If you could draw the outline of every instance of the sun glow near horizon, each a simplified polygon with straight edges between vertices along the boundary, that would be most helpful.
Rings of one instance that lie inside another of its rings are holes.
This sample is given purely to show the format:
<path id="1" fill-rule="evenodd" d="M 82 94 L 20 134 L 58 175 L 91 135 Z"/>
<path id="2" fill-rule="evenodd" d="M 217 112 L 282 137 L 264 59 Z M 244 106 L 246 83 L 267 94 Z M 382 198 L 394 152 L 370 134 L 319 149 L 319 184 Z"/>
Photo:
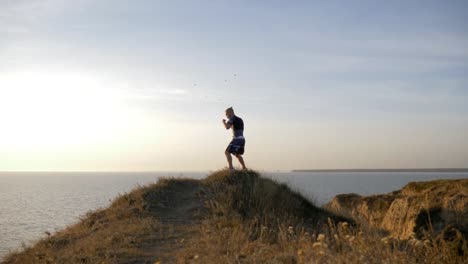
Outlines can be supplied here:
<path id="1" fill-rule="evenodd" d="M 190 138 L 185 137 L 187 129 L 201 131 L 201 126 L 185 124 L 173 119 L 171 113 L 163 110 L 152 110 L 141 107 L 137 103 L 148 100 L 151 105 L 160 105 L 160 97 L 129 93 L 125 86 L 116 79 L 95 76 L 82 73 L 24 71 L 0 75 L 0 118 L 2 125 L 0 132 L 0 171 L 71 171 L 158 170 L 171 169 L 188 170 L 187 165 L 194 162 L 186 158 L 192 154 L 175 151 L 189 144 Z M 178 159 L 183 159 L 185 166 L 178 167 Z M 196 168 L 200 169 L 206 166 L 207 161 Z"/>
<path id="2" fill-rule="evenodd" d="M 17 150 L 35 148 L 33 149 L 55 148 L 86 145 L 111 141 L 117 134 L 122 133 L 132 120 L 136 121 L 135 116 L 112 88 L 105 88 L 106 84 L 98 79 L 88 75 L 66 73 L 20 72 L 0 75 L 0 117 L 3 123 L 2 136 L 0 140 L 3 146 L 8 146 Z"/>

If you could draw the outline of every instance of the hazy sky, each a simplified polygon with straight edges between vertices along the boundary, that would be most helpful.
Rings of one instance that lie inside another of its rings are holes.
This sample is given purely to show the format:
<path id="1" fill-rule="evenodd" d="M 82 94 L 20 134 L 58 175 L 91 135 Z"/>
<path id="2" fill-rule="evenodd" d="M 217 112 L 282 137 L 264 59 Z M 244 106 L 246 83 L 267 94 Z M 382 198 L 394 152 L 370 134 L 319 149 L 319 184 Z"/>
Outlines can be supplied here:
<path id="1" fill-rule="evenodd" d="M 286 170 L 298 168 L 355 168 L 468 167 L 468 5 L 466 1 L 208 1 L 24 0 L 0 0 L 0 170 L 212 170 L 225 166 L 224 150 L 232 135 L 221 126 L 225 108 L 232 106 L 245 122 L 246 150 L 245 159 L 249 167 L 268 170 Z"/>

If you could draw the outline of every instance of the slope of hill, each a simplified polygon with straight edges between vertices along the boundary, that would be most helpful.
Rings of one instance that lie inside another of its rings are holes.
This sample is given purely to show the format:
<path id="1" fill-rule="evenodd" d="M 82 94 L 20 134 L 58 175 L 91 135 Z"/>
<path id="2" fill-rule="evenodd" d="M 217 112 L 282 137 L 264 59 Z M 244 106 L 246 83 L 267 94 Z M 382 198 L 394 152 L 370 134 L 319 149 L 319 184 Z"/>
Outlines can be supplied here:
<path id="1" fill-rule="evenodd" d="M 462 263 L 467 260 L 466 244 L 455 246 L 449 241 L 428 238 L 423 245 L 414 245 L 402 240 L 388 240 L 381 232 L 315 206 L 285 185 L 263 177 L 253 171 L 241 171 L 231 172 L 223 170 L 213 173 L 203 180 L 185 179 L 163 179 L 152 185 L 138 188 L 115 199 L 109 207 L 88 213 L 77 223 L 61 231 L 43 238 L 34 245 L 9 255 L 4 259 L 4 263 L 312 263 L 378 263 L 382 262 L 395 263 Z"/>

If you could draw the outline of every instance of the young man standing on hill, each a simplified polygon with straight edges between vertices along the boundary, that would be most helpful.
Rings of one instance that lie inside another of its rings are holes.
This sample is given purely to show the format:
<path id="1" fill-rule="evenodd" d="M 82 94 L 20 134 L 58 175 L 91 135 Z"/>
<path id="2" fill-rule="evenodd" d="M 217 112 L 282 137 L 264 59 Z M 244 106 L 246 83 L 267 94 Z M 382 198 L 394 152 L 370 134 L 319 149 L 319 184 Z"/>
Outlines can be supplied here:
<path id="1" fill-rule="evenodd" d="M 243 157 L 241 156 L 244 152 L 245 143 L 245 139 L 243 135 L 244 126 L 244 122 L 241 118 L 236 116 L 232 107 L 229 108 L 224 111 L 228 120 L 222 119 L 225 128 L 228 129 L 232 128 L 233 134 L 233 138 L 232 140 L 226 149 L 225 152 L 229 167 L 230 170 L 234 170 L 232 163 L 232 158 L 231 154 L 234 154 L 241 164 L 243 169 L 247 169 L 244 162 Z"/>

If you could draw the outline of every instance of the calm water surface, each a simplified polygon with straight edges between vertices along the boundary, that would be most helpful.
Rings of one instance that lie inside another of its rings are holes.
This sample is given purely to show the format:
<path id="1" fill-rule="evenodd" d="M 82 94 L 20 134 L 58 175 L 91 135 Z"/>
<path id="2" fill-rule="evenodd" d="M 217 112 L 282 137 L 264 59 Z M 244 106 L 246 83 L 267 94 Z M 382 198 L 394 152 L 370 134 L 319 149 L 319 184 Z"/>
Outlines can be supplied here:
<path id="1" fill-rule="evenodd" d="M 29 245 L 43 236 L 45 231 L 53 232 L 79 220 L 87 211 L 102 207 L 108 206 L 111 200 L 119 194 L 127 192 L 139 185 L 157 182 L 158 178 L 166 176 L 173 177 L 179 177 L 204 178 L 208 172 L 177 173 L 173 172 L 122 173 L 55 173 L 25 173 L 0 172 L 0 258 L 10 251 L 21 248 L 22 243 Z M 284 173 L 264 172 L 263 175 L 273 178 L 280 182 L 286 183 L 293 189 L 319 204 L 323 204 L 337 194 L 344 193 L 356 193 L 364 195 L 389 192 L 400 188 L 411 181 L 420 181 L 436 179 L 445 179 L 468 178 L 468 173 L 426 173 L 352 172 L 306 172 Z"/>

